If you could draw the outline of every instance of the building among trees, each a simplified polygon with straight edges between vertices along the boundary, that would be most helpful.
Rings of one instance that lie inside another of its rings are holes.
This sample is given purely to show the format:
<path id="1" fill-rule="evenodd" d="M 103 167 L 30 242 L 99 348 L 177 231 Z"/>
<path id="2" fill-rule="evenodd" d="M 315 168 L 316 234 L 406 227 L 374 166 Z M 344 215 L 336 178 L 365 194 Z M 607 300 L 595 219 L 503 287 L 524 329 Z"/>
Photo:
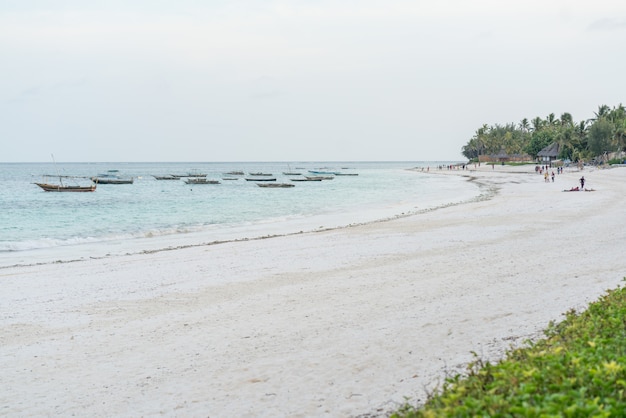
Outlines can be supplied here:
<path id="1" fill-rule="evenodd" d="M 551 165 L 552 161 L 557 160 L 559 155 L 560 147 L 558 143 L 554 142 L 542 149 L 538 152 L 537 157 L 543 164 Z"/>

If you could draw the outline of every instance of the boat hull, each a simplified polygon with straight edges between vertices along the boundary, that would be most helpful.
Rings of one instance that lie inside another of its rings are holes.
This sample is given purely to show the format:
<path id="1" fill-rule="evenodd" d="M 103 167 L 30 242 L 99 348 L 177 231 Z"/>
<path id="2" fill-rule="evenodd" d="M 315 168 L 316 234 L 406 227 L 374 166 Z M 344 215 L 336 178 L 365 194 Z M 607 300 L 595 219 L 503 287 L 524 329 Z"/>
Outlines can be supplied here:
<path id="1" fill-rule="evenodd" d="M 124 184 L 133 184 L 134 180 L 135 179 L 117 179 L 111 178 L 95 177 L 91 180 L 99 184 L 117 184 L 115 185 Z"/>
<path id="2" fill-rule="evenodd" d="M 189 178 L 191 179 L 185 180 L 186 185 L 187 184 L 195 185 L 208 184 L 220 184 L 220 182 L 216 180 L 208 180 L 204 178 L 194 179 Z"/>
<path id="3" fill-rule="evenodd" d="M 280 183 L 257 183 L 257 186 L 265 188 L 290 188 L 295 186 L 294 184 Z"/>
<path id="4" fill-rule="evenodd" d="M 86 186 L 65 186 L 43 183 L 34 183 L 38 186 L 47 192 L 94 192 L 96 189 L 96 185 Z"/>

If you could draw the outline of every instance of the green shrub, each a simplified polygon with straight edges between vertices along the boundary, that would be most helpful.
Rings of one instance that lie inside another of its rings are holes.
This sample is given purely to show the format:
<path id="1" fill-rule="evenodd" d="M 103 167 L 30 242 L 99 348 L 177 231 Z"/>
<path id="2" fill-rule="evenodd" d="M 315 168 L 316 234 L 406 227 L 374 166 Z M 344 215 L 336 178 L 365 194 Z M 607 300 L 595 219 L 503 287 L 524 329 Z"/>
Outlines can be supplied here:
<path id="1" fill-rule="evenodd" d="M 468 373 L 466 377 L 457 376 L 447 379 L 441 393 L 430 398 L 423 408 L 417 408 L 407 404 L 391 416 L 397 418 L 448 416 L 515 416 L 534 417 L 555 416 L 578 417 L 622 417 L 626 415 L 626 289 L 619 288 L 609 292 L 582 313 L 568 312 L 564 321 L 558 324 L 551 323 L 545 333 L 546 338 L 521 348 L 510 351 L 505 360 L 495 365 L 478 359 L 468 366 Z"/>

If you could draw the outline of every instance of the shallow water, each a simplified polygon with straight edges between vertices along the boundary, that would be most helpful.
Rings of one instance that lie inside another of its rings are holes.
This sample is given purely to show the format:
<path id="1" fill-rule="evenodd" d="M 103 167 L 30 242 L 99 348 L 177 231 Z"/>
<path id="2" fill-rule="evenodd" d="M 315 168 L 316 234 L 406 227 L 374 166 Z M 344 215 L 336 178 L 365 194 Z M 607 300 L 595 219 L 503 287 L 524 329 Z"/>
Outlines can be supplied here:
<path id="1" fill-rule="evenodd" d="M 150 250 L 327 228 L 332 228 L 384 219 L 474 198 L 480 193 L 476 186 L 457 176 L 420 175 L 406 169 L 415 168 L 433 169 L 442 162 L 338 162 L 234 163 L 56 163 L 40 163 L 0 164 L 0 266 L 76 259 Z M 45 174 L 56 174 L 91 177 L 112 169 L 118 170 L 121 175 L 135 177 L 134 185 L 99 185 L 94 193 L 46 193 L 33 183 L 40 181 Z M 281 173 L 291 171 L 311 175 L 307 170 L 321 170 L 358 174 L 354 176 L 341 176 L 319 182 L 293 182 L 294 188 L 272 189 L 257 187 L 254 182 L 245 180 L 250 172 L 269 172 L 280 182 L 292 183 L 289 177 Z M 182 180 L 158 182 L 153 175 L 182 174 L 197 170 L 222 183 L 215 185 L 187 185 Z M 247 174 L 236 180 L 223 180 L 225 173 L 238 169 Z"/>

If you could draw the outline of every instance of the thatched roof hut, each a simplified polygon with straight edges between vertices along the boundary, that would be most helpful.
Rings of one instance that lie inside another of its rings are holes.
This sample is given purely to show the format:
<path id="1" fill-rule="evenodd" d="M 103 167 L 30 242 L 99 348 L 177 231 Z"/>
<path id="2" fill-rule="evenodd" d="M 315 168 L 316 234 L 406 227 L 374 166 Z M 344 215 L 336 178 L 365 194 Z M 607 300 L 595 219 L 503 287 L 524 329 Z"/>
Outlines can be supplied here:
<path id="1" fill-rule="evenodd" d="M 537 155 L 538 158 L 545 162 L 549 162 L 557 159 L 560 151 L 560 147 L 558 143 L 555 142 L 542 149 Z"/>

